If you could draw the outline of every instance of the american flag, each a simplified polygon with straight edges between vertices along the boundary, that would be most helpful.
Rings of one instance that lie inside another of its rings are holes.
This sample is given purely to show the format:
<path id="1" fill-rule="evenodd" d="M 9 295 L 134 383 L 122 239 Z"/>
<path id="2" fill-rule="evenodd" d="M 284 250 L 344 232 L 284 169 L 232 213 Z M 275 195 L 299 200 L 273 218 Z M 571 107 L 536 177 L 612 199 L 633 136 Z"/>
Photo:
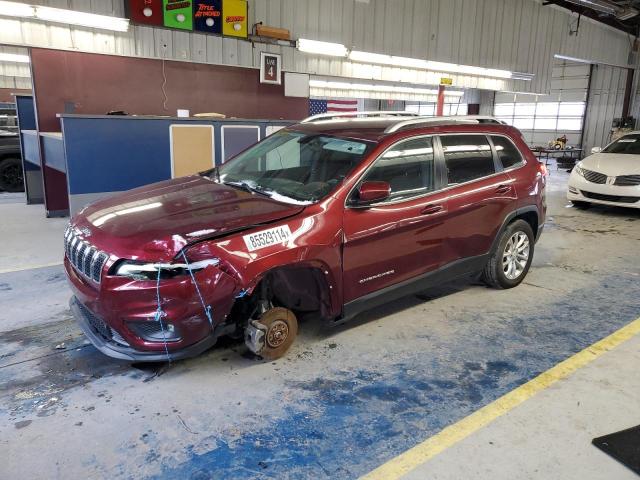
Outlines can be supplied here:
<path id="1" fill-rule="evenodd" d="M 314 115 L 322 113 L 333 112 L 354 112 L 358 111 L 358 100 L 342 99 L 309 99 L 309 111 L 310 115 Z"/>

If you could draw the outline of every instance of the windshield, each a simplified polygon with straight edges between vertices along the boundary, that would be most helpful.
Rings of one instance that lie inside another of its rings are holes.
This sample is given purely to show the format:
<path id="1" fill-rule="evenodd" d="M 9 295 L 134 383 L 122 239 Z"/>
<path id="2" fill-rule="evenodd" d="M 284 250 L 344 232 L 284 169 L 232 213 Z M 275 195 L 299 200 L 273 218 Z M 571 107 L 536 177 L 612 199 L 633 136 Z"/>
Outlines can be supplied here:
<path id="1" fill-rule="evenodd" d="M 250 148 L 219 168 L 212 176 L 223 183 L 270 196 L 274 199 L 290 203 L 307 204 L 316 202 L 334 190 L 361 161 L 374 145 L 372 143 L 316 134 L 311 135 L 286 129 L 274 134 Z"/>
<path id="2" fill-rule="evenodd" d="M 631 135 L 627 135 L 620 138 L 606 147 L 606 148 L 602 150 L 602 153 L 631 154 L 640 155 L 640 134 L 635 134 Z"/>

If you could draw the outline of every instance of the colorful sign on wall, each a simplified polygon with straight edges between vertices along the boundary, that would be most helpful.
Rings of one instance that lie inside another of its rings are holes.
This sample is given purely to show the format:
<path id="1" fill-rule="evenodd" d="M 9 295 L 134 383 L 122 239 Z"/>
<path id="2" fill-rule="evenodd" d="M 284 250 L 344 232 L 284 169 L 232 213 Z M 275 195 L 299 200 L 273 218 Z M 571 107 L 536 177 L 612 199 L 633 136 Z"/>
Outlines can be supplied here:
<path id="1" fill-rule="evenodd" d="M 222 12 L 222 0 L 195 0 L 193 3 L 193 13 L 194 23 L 193 21 L 194 30 L 202 32 L 217 34 L 221 34 L 223 21 Z"/>
<path id="2" fill-rule="evenodd" d="M 172 28 L 187 30 L 193 30 L 193 21 L 192 0 L 163 0 L 164 9 L 164 26 Z"/>
<path id="3" fill-rule="evenodd" d="M 222 31 L 224 35 L 245 38 L 247 37 L 247 4 L 246 0 L 223 0 L 223 27 Z"/>
<path id="4" fill-rule="evenodd" d="M 127 15 L 130 20 L 135 23 L 147 25 L 160 26 L 164 25 L 163 18 L 163 4 L 162 0 L 129 0 L 126 2 L 127 10 Z"/>
<path id="5" fill-rule="evenodd" d="M 128 17 L 132 23 L 147 25 L 160 26 L 184 30 L 194 30 L 199 32 L 243 38 L 248 38 L 248 11 L 247 0 L 126 0 L 125 4 Z"/>

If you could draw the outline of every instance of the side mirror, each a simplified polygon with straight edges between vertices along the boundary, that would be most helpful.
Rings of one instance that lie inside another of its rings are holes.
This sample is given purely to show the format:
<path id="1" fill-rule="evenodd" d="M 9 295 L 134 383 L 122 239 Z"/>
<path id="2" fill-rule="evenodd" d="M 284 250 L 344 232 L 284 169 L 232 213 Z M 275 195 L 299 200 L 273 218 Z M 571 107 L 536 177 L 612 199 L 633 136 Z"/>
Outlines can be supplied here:
<path id="1" fill-rule="evenodd" d="M 602 150 L 602 148 L 600 147 L 593 147 L 591 150 L 591 154 L 596 154 L 601 152 Z"/>
<path id="2" fill-rule="evenodd" d="M 388 198 L 391 192 L 391 188 L 389 183 L 384 181 L 365 181 L 360 186 L 358 190 L 358 197 L 357 202 L 361 204 L 366 204 L 384 200 L 384 199 Z"/>

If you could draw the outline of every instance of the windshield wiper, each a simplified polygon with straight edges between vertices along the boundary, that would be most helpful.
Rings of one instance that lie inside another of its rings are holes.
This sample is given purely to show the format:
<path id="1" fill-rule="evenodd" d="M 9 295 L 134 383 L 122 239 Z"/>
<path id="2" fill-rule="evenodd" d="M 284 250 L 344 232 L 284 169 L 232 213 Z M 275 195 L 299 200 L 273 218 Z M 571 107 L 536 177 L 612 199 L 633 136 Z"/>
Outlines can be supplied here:
<path id="1" fill-rule="evenodd" d="M 253 193 L 257 193 L 270 198 L 272 196 L 268 192 L 263 189 L 249 183 L 245 181 L 228 181 L 226 182 L 222 182 L 223 184 L 238 188 L 253 194 Z"/>

